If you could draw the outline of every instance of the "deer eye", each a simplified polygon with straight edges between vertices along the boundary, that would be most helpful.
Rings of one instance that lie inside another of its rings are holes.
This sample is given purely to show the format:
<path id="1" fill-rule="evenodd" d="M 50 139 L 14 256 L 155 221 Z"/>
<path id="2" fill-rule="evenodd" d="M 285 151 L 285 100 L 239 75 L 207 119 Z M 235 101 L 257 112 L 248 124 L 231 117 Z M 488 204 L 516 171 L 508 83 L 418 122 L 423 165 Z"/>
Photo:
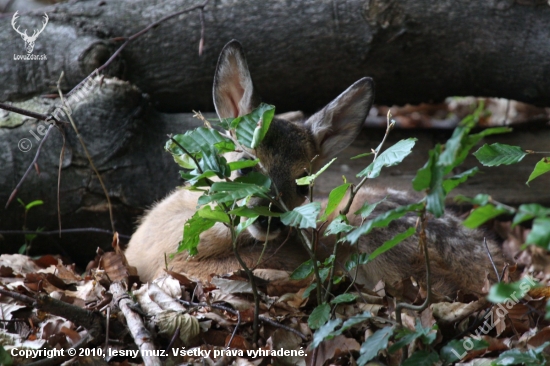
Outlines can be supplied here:
<path id="1" fill-rule="evenodd" d="M 252 167 L 246 167 L 248 168 L 243 168 L 238 170 L 239 175 L 243 176 L 248 174 L 254 170 L 254 168 Z M 246 158 L 242 158 L 244 159 L 240 159 L 240 161 L 245 161 L 250 160 L 252 159 Z"/>
<path id="2" fill-rule="evenodd" d="M 308 195 L 309 191 L 309 186 L 307 185 L 297 185 L 297 191 L 298 195 L 303 196 L 304 196 Z M 306 174 L 308 173 L 304 173 L 303 175 L 298 178 L 302 178 L 308 175 Z"/>

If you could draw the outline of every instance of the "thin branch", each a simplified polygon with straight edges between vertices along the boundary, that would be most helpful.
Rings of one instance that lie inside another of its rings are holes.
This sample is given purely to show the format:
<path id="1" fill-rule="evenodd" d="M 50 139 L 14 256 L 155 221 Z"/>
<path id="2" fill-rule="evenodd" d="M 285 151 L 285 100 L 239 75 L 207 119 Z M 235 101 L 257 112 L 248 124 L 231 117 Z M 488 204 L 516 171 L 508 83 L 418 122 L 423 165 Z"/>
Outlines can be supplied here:
<path id="1" fill-rule="evenodd" d="M 346 217 L 357 194 L 368 178 L 367 174 L 356 186 L 350 185 L 350 195 L 344 209 L 340 211 L 340 214 L 346 216 Z M 391 115 L 390 110 L 388 110 L 387 117 L 387 125 L 385 133 L 382 140 L 374 152 L 373 163 L 379 155 L 386 140 L 394 126 L 394 123 L 391 119 Z M 333 250 L 333 254 L 336 262 L 337 252 L 339 248 L 340 238 L 340 234 L 338 234 L 335 243 Z M 327 286 L 327 290 L 325 294 L 325 301 L 328 301 L 332 287 L 332 281 L 331 279 Z M 332 279 L 334 274 L 334 265 L 330 268 L 330 272 L 328 278 Z M 352 279 L 352 286 L 355 282 L 357 277 L 358 270 L 356 269 L 355 274 Z M 357 269 L 358 262 L 356 266 Z"/>
<path id="2" fill-rule="evenodd" d="M 94 162 L 80 133 L 72 117 L 68 107 L 66 103 L 62 92 L 60 87 L 60 83 L 64 75 L 62 71 L 60 77 L 57 83 L 57 87 L 61 102 L 63 106 L 62 110 L 68 118 L 84 151 L 90 165 L 97 177 L 104 193 L 105 197 L 107 201 L 110 219 L 112 231 L 116 232 L 112 206 L 109 194 L 104 183 L 101 175 L 95 166 Z"/>
<path id="3" fill-rule="evenodd" d="M 408 309 L 414 311 L 420 312 L 426 309 L 430 305 L 432 296 L 431 285 L 431 270 L 429 258 L 429 254 L 427 237 L 425 229 L 427 223 L 426 216 L 426 209 L 424 206 L 421 216 L 421 230 L 419 234 L 419 242 L 420 246 L 423 250 L 426 268 L 426 287 L 427 295 L 424 302 L 420 305 L 416 305 L 400 302 L 402 303 L 398 303 L 395 309 L 396 317 L 399 326 L 403 326 L 401 313 L 403 309 Z M 408 349 L 406 346 L 403 351 L 403 361 L 408 357 Z"/>
<path id="4" fill-rule="evenodd" d="M 62 148 L 60 153 L 59 162 L 58 174 L 57 195 L 57 199 L 58 221 L 58 225 L 60 233 L 59 232 L 59 237 L 61 237 L 62 224 L 61 217 L 60 191 L 61 181 L 61 175 L 66 145 L 66 138 L 64 129 L 58 128 L 61 133 L 63 140 Z"/>
<path id="5" fill-rule="evenodd" d="M 0 109 L 6 110 L 12 112 L 36 119 L 37 120 L 48 122 L 63 123 L 68 124 L 68 122 L 59 119 L 52 114 L 46 115 L 48 114 L 42 114 L 16 107 L 12 105 L 4 103 L 0 103 Z"/>
<path id="6" fill-rule="evenodd" d="M 187 306 L 194 307 L 209 307 L 218 309 L 226 311 L 234 315 L 238 316 L 238 311 L 223 305 L 218 304 L 214 303 L 210 304 L 206 303 L 196 303 L 179 299 L 178 300 L 179 302 Z M 308 337 L 295 329 L 279 323 L 268 318 L 263 316 L 259 316 L 259 320 L 274 326 L 288 331 L 295 334 L 305 341 L 307 341 Z"/>
<path id="7" fill-rule="evenodd" d="M 10 195 L 10 196 L 5 206 L 5 209 L 7 209 L 9 205 L 15 197 L 18 192 L 19 189 L 26 178 L 30 172 L 37 160 L 40 154 L 41 149 L 43 145 L 50 133 L 54 125 L 50 124 L 44 136 L 40 142 L 33 160 L 29 165 L 26 171 L 23 176 Z"/>
<path id="8" fill-rule="evenodd" d="M 117 38 L 120 39 L 125 39 L 125 41 L 111 56 L 103 65 L 96 69 L 91 73 L 71 90 L 67 95 L 68 96 L 72 95 L 75 92 L 86 82 L 94 75 L 97 75 L 112 63 L 112 62 L 123 50 L 127 45 L 133 41 L 165 21 L 185 13 L 198 9 L 204 10 L 204 7 L 208 4 L 209 0 L 205 0 L 203 3 L 192 6 L 172 14 L 166 16 L 152 23 L 140 31 L 134 34 L 127 38 Z M 203 33 L 201 31 L 201 41 L 204 42 L 202 37 Z"/>
<path id="9" fill-rule="evenodd" d="M 236 310 L 237 316 L 237 323 L 233 331 L 226 348 L 229 349 L 234 338 L 239 327 L 241 323 L 241 318 L 240 311 Z"/>
<path id="10" fill-rule="evenodd" d="M 233 219 L 229 227 L 231 234 L 233 251 L 237 260 L 247 275 L 249 279 L 251 286 L 253 294 L 254 300 L 254 305 L 253 332 L 253 346 L 256 347 L 257 346 L 257 342 L 259 330 L 258 322 L 260 306 L 260 300 L 259 296 L 256 282 L 252 271 L 247 265 L 241 257 L 238 251 L 237 238 L 235 230 L 235 225 Z M 224 210 L 227 212 L 227 209 Z"/>
<path id="11" fill-rule="evenodd" d="M 19 230 L 0 230 L 0 235 L 24 235 L 31 234 L 43 236 L 47 236 L 63 234 L 80 233 L 86 233 L 93 232 L 97 233 L 110 235 L 114 235 L 114 232 L 105 229 L 95 228 L 75 228 L 73 229 L 68 229 L 49 231 L 41 231 Z M 126 239 L 130 239 L 130 235 L 125 235 L 119 234 L 119 237 Z"/>
<path id="12" fill-rule="evenodd" d="M 488 246 L 486 238 L 484 236 L 484 244 L 488 254 L 488 256 L 495 272 L 498 282 L 499 283 L 501 282 L 501 278 L 494 261 L 491 253 Z"/>
<path id="13" fill-rule="evenodd" d="M 193 161 L 194 162 L 196 167 L 200 174 L 202 174 L 204 173 L 201 167 L 200 166 L 198 161 L 195 156 L 190 153 L 189 152 L 186 148 L 182 146 L 179 142 L 172 137 L 172 135 L 168 134 L 167 137 L 173 142 L 181 149 L 185 152 L 185 154 L 189 156 Z"/>
<path id="14" fill-rule="evenodd" d="M 263 322 L 285 330 L 290 332 L 300 337 L 302 340 L 307 341 L 308 337 L 303 334 L 295 329 L 279 323 L 270 319 L 266 317 L 260 316 L 259 319 Z"/>

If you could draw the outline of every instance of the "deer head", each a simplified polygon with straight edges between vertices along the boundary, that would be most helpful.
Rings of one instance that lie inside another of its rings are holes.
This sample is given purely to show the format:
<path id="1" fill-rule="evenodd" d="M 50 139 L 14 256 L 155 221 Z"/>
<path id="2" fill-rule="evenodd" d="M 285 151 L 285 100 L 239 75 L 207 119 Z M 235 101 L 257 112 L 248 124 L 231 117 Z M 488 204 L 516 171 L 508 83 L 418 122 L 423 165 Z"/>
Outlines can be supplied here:
<path id="1" fill-rule="evenodd" d="M 32 53 L 36 39 L 45 28 L 47 24 L 49 19 L 46 13 L 44 13 L 44 19 L 42 28 L 39 30 L 34 30 L 32 36 L 27 36 L 27 29 L 23 32 L 19 31 L 19 26 L 16 27 L 16 20 L 19 18 L 17 10 L 12 19 L 12 26 L 15 31 L 20 34 L 23 39 L 25 43 L 25 47 L 28 54 Z"/>

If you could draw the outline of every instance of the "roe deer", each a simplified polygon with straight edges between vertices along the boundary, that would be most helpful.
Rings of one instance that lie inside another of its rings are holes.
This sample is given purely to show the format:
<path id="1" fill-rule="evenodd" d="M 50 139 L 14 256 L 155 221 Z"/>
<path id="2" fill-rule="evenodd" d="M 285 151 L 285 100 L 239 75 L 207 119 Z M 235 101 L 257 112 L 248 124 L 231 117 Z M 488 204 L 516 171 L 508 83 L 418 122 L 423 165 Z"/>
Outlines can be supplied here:
<path id="1" fill-rule="evenodd" d="M 305 174 L 315 156 L 313 171 L 319 169 L 326 160 L 336 155 L 354 141 L 372 105 L 374 93 L 372 79 L 364 78 L 357 81 L 320 111 L 304 122 L 274 117 L 264 141 L 254 150 L 288 208 L 292 209 L 302 204 L 307 194 L 307 187 L 297 185 L 295 180 Z M 460 220 L 447 213 L 442 218 L 429 220 L 426 228 L 432 273 L 433 290 L 437 293 L 452 296 L 458 289 L 477 294 L 481 293 L 487 275 L 496 277 L 483 244 L 482 232 L 463 227 Z M 175 252 L 182 237 L 184 224 L 195 212 L 200 194 L 181 189 L 174 192 L 148 212 L 130 241 L 126 254 L 129 263 L 137 267 L 141 280 L 150 281 L 164 272 L 166 254 Z M 224 47 L 219 58 L 214 80 L 213 95 L 216 112 L 220 118 L 233 118 L 250 113 L 259 103 L 259 98 L 254 89 L 243 50 L 239 42 L 232 41 Z M 197 255 L 191 258 L 185 253 L 178 254 L 169 264 L 170 269 L 207 281 L 210 274 L 222 274 L 238 270 L 240 266 L 233 253 L 229 229 L 219 223 L 201 235 Z M 418 236 L 414 235 L 358 270 L 358 282 L 372 286 L 382 279 L 389 284 L 412 277 L 421 282 L 425 279 L 425 267 L 423 255 L 418 248 Z M 302 246 L 295 238 L 289 240 L 280 248 L 286 237 L 286 229 L 274 218 L 271 223 L 268 247 L 262 258 L 270 258 L 259 267 L 292 271 L 309 258 Z M 387 196 L 372 214 L 373 217 L 397 206 L 413 202 L 408 193 L 391 190 L 362 189 L 357 195 L 348 215 L 350 222 L 357 225 L 361 219 L 353 215 L 364 203 L 378 201 Z M 267 234 L 267 220 L 261 218 L 238 237 L 240 252 L 247 265 L 254 266 L 260 257 Z M 371 253 L 385 241 L 416 224 L 417 217 L 414 213 L 393 222 L 386 228 L 375 229 L 368 235 L 360 238 L 358 243 L 360 252 Z M 489 242 L 489 247 L 496 264 L 501 268 L 503 260 L 496 243 Z M 349 246 L 343 246 L 338 255 L 341 262 L 352 252 Z M 321 245 L 330 251 L 334 244 L 334 238 L 322 239 Z M 243 157 L 244 153 L 231 153 L 227 161 L 234 161 Z M 257 201 L 249 204 L 262 204 Z"/>

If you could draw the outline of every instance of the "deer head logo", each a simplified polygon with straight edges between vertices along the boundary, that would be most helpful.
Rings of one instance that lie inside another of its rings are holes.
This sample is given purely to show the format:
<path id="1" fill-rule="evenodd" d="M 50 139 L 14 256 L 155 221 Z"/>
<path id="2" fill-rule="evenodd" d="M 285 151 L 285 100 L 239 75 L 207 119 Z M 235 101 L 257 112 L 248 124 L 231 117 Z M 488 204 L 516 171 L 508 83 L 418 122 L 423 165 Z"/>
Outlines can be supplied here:
<path id="1" fill-rule="evenodd" d="M 19 26 L 16 27 L 16 21 L 19 17 L 17 10 L 12 19 L 12 26 L 15 31 L 20 34 L 23 39 L 25 43 L 25 47 L 28 54 L 32 53 L 35 43 L 37 38 L 47 25 L 49 19 L 46 13 L 44 13 L 44 19 L 42 28 L 39 30 L 34 30 L 32 36 L 27 35 L 27 29 L 23 32 L 19 31 Z"/>

